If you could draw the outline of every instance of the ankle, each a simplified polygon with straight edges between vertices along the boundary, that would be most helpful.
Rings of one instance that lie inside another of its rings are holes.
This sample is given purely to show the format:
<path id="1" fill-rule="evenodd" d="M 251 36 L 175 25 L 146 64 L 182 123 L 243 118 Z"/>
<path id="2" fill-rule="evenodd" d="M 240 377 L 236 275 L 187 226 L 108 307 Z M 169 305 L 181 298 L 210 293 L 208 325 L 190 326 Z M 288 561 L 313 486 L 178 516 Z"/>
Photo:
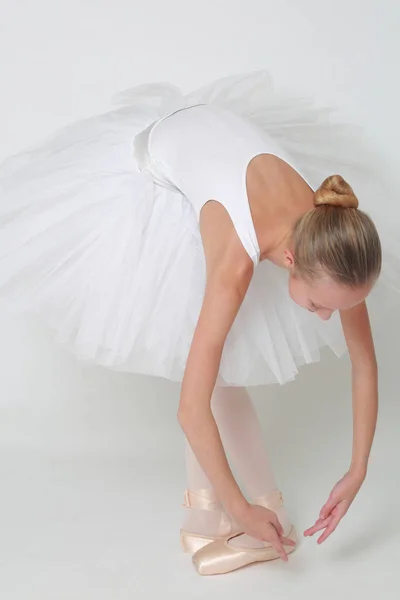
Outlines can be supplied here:
<path id="1" fill-rule="evenodd" d="M 188 532 L 204 536 L 218 537 L 231 534 L 232 528 L 232 520 L 224 509 L 213 490 L 207 489 L 198 489 L 194 490 L 186 490 L 184 497 L 184 506 L 186 513 L 184 520 L 183 529 Z"/>
<path id="2" fill-rule="evenodd" d="M 223 510 L 222 504 L 218 499 L 215 493 L 212 489 L 206 488 L 199 488 L 195 490 L 186 489 L 184 493 L 184 499 L 183 506 L 187 508 L 191 508 L 212 511 L 219 510 Z"/>

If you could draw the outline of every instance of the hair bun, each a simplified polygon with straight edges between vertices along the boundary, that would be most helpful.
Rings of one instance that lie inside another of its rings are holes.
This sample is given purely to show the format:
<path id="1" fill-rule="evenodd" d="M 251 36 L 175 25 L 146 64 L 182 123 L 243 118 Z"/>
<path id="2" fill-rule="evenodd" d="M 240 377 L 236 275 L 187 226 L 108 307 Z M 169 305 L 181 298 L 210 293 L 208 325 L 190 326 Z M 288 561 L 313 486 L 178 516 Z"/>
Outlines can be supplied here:
<path id="1" fill-rule="evenodd" d="M 328 205 L 339 206 L 345 208 L 358 208 L 359 202 L 350 185 L 339 175 L 332 175 L 324 180 L 320 187 L 316 190 L 314 198 L 314 204 L 316 207 L 324 205 Z"/>

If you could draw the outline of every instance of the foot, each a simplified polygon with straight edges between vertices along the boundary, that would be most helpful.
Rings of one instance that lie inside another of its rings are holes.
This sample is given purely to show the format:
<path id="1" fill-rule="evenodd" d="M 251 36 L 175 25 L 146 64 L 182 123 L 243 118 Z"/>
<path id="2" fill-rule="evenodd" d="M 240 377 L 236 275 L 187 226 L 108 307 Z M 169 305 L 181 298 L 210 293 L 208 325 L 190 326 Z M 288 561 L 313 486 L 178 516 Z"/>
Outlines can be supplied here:
<path id="1" fill-rule="evenodd" d="M 189 509 L 183 528 L 180 531 L 180 540 L 183 550 L 189 554 L 193 554 L 205 546 L 217 540 L 224 540 L 231 536 L 242 532 L 224 510 L 221 504 L 216 498 L 212 491 L 207 489 L 203 489 L 194 491 L 185 490 L 184 506 Z"/>
<path id="2" fill-rule="evenodd" d="M 243 534 L 231 535 L 221 540 L 216 540 L 196 552 L 193 556 L 193 562 L 198 572 L 202 575 L 210 575 L 226 573 L 231 571 L 256 562 L 267 561 L 279 558 L 278 552 L 269 544 Z M 284 530 L 284 535 L 296 544 L 297 540 L 296 533 L 287 516 L 283 503 L 282 495 L 278 490 L 274 490 L 262 497 L 255 499 L 253 503 L 266 507 L 275 512 Z M 296 546 L 284 546 L 288 554 L 294 550 Z"/>
<path id="3" fill-rule="evenodd" d="M 229 538 L 226 540 L 217 540 L 204 547 L 195 553 L 192 558 L 193 564 L 200 575 L 209 575 L 224 574 L 251 564 L 258 562 L 263 562 L 278 559 L 279 555 L 273 546 L 266 544 L 258 548 L 250 548 L 238 545 L 234 547 L 231 543 L 234 538 Z M 296 544 L 297 542 L 297 536 L 294 528 L 292 528 L 287 537 Z M 295 546 L 285 546 L 285 549 L 288 554 L 294 551 Z M 239 540 L 244 536 L 238 535 Z"/>

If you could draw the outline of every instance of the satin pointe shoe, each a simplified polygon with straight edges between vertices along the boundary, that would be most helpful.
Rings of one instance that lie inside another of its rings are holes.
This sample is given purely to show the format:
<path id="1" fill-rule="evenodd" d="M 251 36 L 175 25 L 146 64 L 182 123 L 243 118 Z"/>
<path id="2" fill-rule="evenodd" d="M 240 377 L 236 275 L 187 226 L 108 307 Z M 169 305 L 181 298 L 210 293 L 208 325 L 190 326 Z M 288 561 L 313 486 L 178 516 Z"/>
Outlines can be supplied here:
<path id="1" fill-rule="evenodd" d="M 238 527 L 224 510 L 221 504 L 210 490 L 206 489 L 199 489 L 195 491 L 185 490 L 183 507 L 209 511 L 216 511 L 220 513 L 220 521 L 215 535 L 211 536 L 202 535 L 188 531 L 184 529 L 180 529 L 180 542 L 183 549 L 186 553 L 193 554 L 214 541 L 222 541 L 243 531 Z"/>
<path id="2" fill-rule="evenodd" d="M 229 541 L 240 536 L 240 533 L 224 539 L 214 541 L 196 552 L 192 558 L 193 564 L 200 575 L 214 575 L 227 573 L 253 563 L 273 560 L 280 557 L 272 546 L 266 543 L 264 548 L 250 548 L 230 545 Z M 273 510 L 277 514 L 278 518 L 283 511 L 283 500 L 282 495 L 277 489 L 265 495 L 252 501 L 252 504 L 257 504 Z M 284 533 L 286 537 L 297 543 L 297 536 L 293 525 L 284 527 Z M 290 553 L 294 551 L 295 547 L 289 546 L 285 546 L 286 553 Z"/>

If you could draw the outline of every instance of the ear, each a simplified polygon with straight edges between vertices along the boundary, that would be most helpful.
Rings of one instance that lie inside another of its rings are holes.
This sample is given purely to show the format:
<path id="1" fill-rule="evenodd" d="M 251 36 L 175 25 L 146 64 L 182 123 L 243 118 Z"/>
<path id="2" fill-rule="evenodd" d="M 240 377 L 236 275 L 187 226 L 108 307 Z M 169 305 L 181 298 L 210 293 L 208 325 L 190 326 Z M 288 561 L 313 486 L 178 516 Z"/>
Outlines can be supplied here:
<path id="1" fill-rule="evenodd" d="M 289 269 L 293 269 L 294 265 L 294 256 L 292 252 L 290 250 L 286 249 L 284 251 L 284 264 L 285 268 Z"/>

